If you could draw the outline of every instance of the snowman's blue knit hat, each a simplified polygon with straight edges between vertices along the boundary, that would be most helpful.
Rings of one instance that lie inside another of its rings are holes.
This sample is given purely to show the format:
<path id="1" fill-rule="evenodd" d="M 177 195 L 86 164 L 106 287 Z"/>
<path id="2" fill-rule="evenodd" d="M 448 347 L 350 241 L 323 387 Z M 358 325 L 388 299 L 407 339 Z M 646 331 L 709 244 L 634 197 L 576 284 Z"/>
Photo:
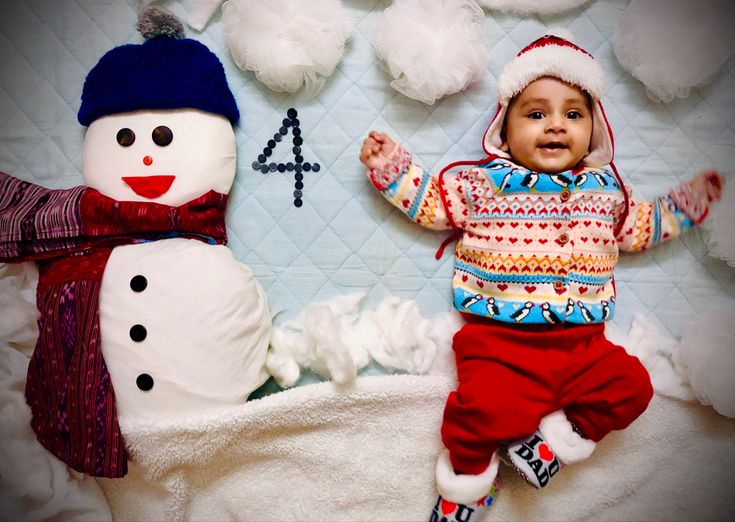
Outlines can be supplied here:
<path id="1" fill-rule="evenodd" d="M 222 62 L 206 46 L 195 40 L 183 38 L 183 27 L 180 21 L 162 8 L 152 7 L 142 13 L 138 23 L 138 28 L 147 40 L 142 44 L 128 44 L 117 47 L 107 52 L 87 75 L 82 92 L 82 103 L 78 113 L 78 121 L 83 125 L 87 126 L 100 117 L 116 113 L 144 110 L 191 108 L 222 115 L 235 124 L 239 118 L 239 112 L 233 95 L 228 86 Z"/>

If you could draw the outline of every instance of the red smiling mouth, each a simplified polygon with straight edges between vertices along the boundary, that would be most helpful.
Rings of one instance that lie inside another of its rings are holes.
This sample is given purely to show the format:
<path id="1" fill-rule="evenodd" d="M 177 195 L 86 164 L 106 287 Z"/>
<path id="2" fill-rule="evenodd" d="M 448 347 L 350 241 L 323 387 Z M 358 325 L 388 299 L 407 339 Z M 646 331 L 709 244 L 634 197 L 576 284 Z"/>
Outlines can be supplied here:
<path id="1" fill-rule="evenodd" d="M 144 176 L 124 177 L 120 178 L 138 195 L 150 199 L 154 199 L 166 193 L 170 188 L 175 179 L 174 175 L 157 175 L 155 176 Z"/>

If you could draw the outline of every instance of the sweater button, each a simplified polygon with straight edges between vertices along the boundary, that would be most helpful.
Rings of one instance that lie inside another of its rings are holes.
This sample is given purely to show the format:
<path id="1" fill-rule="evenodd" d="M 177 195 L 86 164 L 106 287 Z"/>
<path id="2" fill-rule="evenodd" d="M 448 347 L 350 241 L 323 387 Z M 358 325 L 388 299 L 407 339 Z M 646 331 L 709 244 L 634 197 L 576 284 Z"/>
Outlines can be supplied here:
<path id="1" fill-rule="evenodd" d="M 561 201 L 564 202 L 568 201 L 571 197 L 571 193 L 569 189 L 565 188 L 561 191 L 560 195 Z"/>
<path id="2" fill-rule="evenodd" d="M 569 242 L 569 235 L 566 233 L 562 233 L 561 235 L 560 233 L 559 240 L 558 238 L 559 243 L 563 245 Z"/>
<path id="3" fill-rule="evenodd" d="M 554 281 L 553 286 L 554 290 L 559 291 L 561 291 L 563 288 L 564 290 L 564 284 L 562 281 L 558 280 L 556 281 Z"/>

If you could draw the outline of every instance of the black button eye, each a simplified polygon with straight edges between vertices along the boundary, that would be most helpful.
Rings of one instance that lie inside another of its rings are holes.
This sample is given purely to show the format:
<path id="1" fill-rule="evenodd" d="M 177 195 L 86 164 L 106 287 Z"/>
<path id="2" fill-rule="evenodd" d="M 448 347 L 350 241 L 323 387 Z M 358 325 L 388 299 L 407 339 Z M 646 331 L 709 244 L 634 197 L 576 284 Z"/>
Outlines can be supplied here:
<path id="1" fill-rule="evenodd" d="M 158 126 L 153 130 L 152 134 L 152 138 L 155 144 L 162 146 L 167 146 L 172 142 L 173 138 L 173 133 L 169 127 L 165 126 Z"/>
<path id="2" fill-rule="evenodd" d="M 135 139 L 135 133 L 131 129 L 127 128 L 123 128 L 118 131 L 116 137 L 117 141 L 121 146 L 125 147 L 129 147 L 134 143 Z"/>

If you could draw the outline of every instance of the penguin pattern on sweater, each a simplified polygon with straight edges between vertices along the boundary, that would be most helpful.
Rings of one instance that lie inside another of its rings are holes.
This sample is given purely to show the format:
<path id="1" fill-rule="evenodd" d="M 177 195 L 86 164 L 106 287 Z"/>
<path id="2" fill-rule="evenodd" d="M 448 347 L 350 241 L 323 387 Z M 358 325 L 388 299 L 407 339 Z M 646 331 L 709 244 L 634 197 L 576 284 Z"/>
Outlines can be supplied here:
<path id="1" fill-rule="evenodd" d="M 604 168 L 581 168 L 555 174 L 533 172 L 506 159 L 493 157 L 477 167 L 437 176 L 412 163 L 411 153 L 398 146 L 383 168 L 368 170 L 368 176 L 383 196 L 416 223 L 433 230 L 455 229 L 462 234 L 456 245 L 453 283 L 454 305 L 457 310 L 505 322 L 547 324 L 567 323 L 586 324 L 603 322 L 614 317 L 615 289 L 613 273 L 620 251 L 639 252 L 678 235 L 704 219 L 707 209 L 697 208 L 687 199 L 685 183 L 650 202 L 629 198 L 627 213 L 625 195 L 616 175 Z"/>

